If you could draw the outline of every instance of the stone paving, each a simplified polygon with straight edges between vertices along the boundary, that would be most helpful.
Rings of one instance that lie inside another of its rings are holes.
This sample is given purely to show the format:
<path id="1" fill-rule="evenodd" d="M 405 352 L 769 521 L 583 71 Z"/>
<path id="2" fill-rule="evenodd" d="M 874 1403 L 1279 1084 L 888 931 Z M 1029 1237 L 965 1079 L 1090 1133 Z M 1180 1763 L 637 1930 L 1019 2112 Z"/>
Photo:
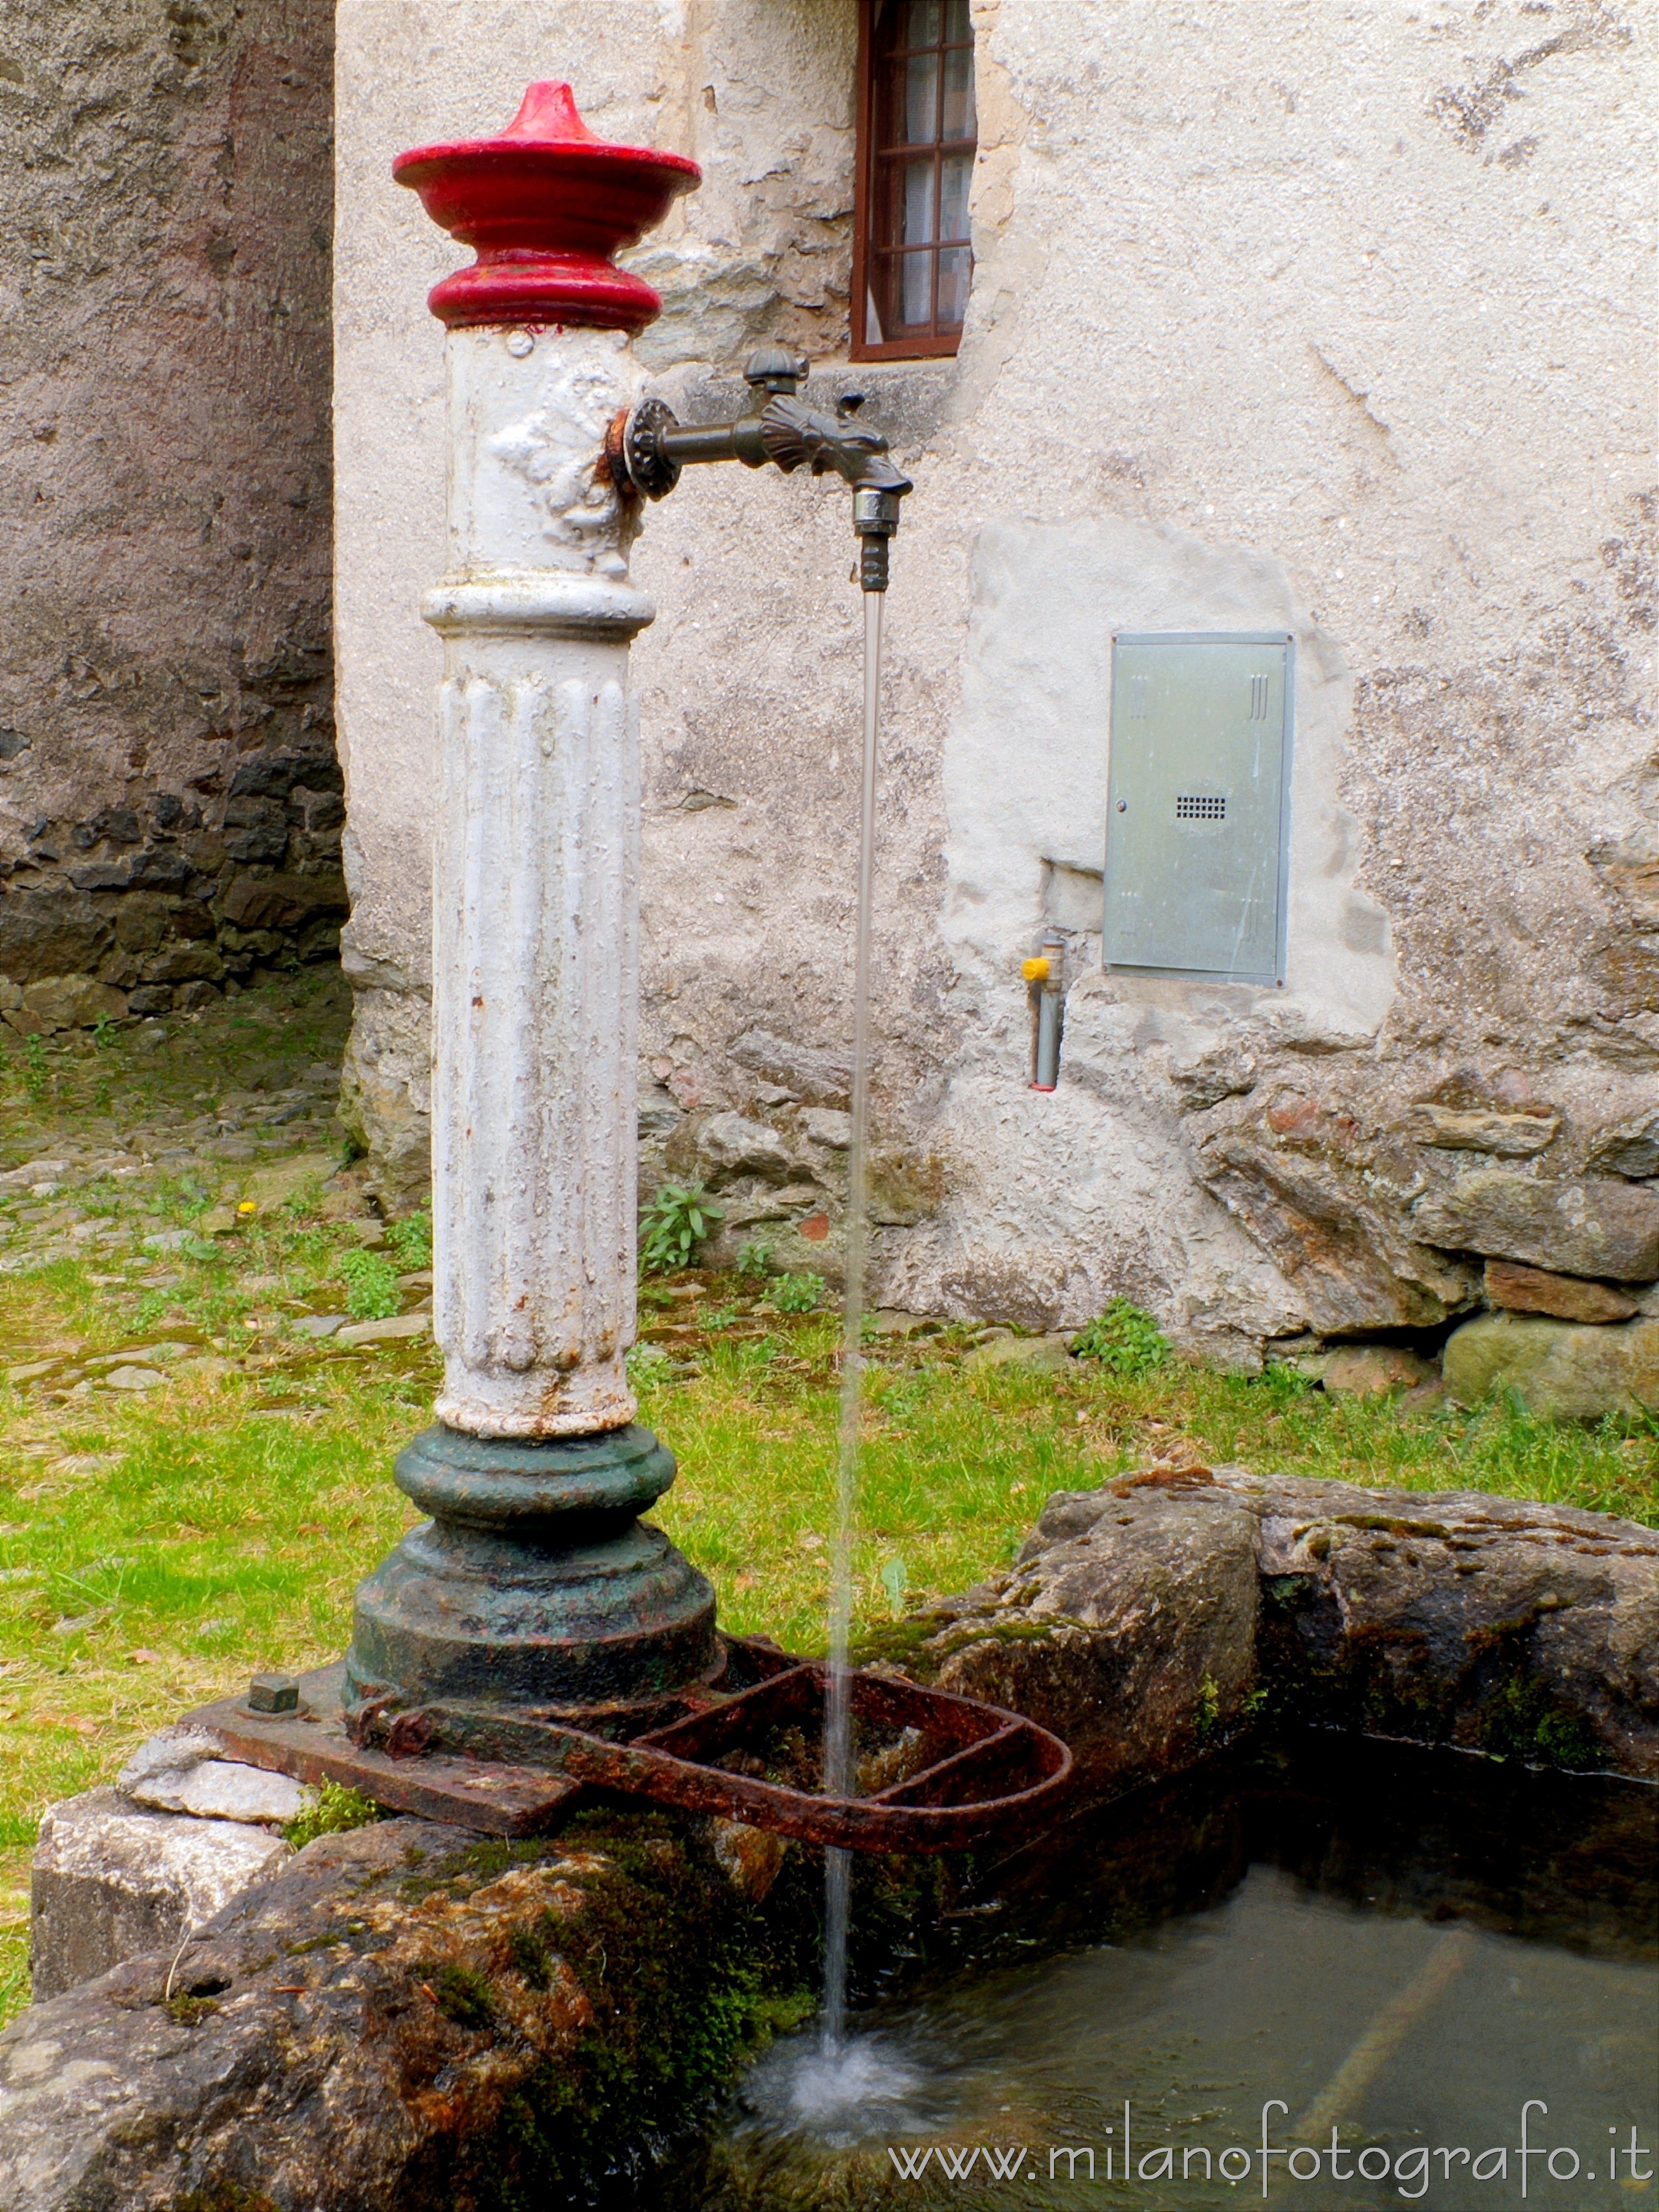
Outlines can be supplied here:
<path id="1" fill-rule="evenodd" d="M 344 980 L 333 969 L 265 987 L 169 1020 L 148 1020 L 94 1040 L 13 1043 L 0 1126 L 0 1285 L 73 1261 L 82 1284 L 106 1295 L 83 1310 L 91 1326 L 83 1341 L 29 1346 L 0 1324 L 0 1376 L 39 1407 L 158 1388 L 173 1374 L 212 1374 L 368 1354 L 428 1335 L 431 1271 L 407 1268 L 396 1277 L 400 1312 L 354 1318 L 343 1280 L 313 1283 L 301 1297 L 282 1273 L 238 1273 L 240 1298 L 263 1301 L 230 1331 L 200 1297 L 202 1263 L 252 1256 L 240 1232 L 283 1225 L 293 1202 L 310 1198 L 349 1246 L 383 1249 L 386 1239 L 361 1167 L 343 1166 L 349 1147 L 337 1117 L 339 1063 L 350 1006 Z M 156 1324 L 121 1337 L 116 1316 L 161 1307 Z"/>

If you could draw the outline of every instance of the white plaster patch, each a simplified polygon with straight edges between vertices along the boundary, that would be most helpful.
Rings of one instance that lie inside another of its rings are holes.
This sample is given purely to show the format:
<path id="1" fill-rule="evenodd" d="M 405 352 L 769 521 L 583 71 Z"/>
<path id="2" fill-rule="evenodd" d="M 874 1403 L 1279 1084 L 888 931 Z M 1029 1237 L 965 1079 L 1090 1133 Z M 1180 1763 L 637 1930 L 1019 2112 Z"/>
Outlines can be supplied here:
<path id="1" fill-rule="evenodd" d="M 1112 636 L 1117 631 L 1283 629 L 1297 637 L 1297 675 L 1292 750 L 1287 994 L 1251 989 L 1246 1006 L 1302 1022 L 1322 1032 L 1375 1034 L 1394 995 L 1395 977 L 1383 911 L 1357 887 L 1359 834 L 1339 793 L 1350 702 L 1347 672 L 1336 642 L 1296 605 L 1282 564 L 1250 547 L 1210 544 L 1172 527 L 1102 518 L 1054 526 L 991 522 L 981 532 L 973 567 L 973 603 L 961 708 L 951 725 L 944 757 L 950 885 L 943 928 L 960 963 L 980 981 L 1006 986 L 1018 1006 L 1018 965 L 1060 898 L 1074 925 L 1094 898 L 1104 863 Z M 1213 983 L 1177 983 L 1176 1004 L 1217 1004 Z M 1141 979 L 1116 978 L 1133 992 Z"/>

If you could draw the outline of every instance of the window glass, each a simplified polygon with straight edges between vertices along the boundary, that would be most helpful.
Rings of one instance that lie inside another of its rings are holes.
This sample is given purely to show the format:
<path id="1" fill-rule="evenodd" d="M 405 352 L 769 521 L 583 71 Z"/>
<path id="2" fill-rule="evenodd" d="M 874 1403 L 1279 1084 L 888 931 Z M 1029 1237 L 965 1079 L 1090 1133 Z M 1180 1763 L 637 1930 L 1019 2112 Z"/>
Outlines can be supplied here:
<path id="1" fill-rule="evenodd" d="M 967 156 L 953 155 L 945 158 L 940 167 L 940 182 L 939 235 L 942 240 L 965 240 L 969 237 L 969 196 L 972 163 Z"/>
<path id="2" fill-rule="evenodd" d="M 906 63 L 903 139 L 910 144 L 930 143 L 938 137 L 937 114 L 940 56 L 936 52 L 910 55 Z"/>
<path id="3" fill-rule="evenodd" d="M 903 172 L 902 222 L 896 243 L 909 246 L 932 243 L 934 235 L 933 219 L 935 176 L 934 165 L 930 161 L 905 163 Z"/>
<path id="4" fill-rule="evenodd" d="M 944 54 L 944 100 L 940 137 L 946 141 L 974 138 L 976 129 L 971 49 L 956 48 Z"/>
<path id="5" fill-rule="evenodd" d="M 976 135 L 972 41 L 968 0 L 867 0 L 866 44 L 864 227 L 861 251 L 864 281 L 862 347 L 924 355 L 953 351 L 966 314 L 972 264 L 969 210 Z"/>

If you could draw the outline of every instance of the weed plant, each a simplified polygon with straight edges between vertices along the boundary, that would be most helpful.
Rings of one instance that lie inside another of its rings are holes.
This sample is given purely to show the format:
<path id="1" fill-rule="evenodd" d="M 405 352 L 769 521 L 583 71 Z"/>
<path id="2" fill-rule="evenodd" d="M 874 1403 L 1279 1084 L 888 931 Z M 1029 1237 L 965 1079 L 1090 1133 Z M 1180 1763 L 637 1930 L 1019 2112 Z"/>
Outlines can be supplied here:
<path id="1" fill-rule="evenodd" d="M 715 1222 L 723 1218 L 723 1209 L 710 1203 L 701 1181 L 684 1185 L 666 1181 L 659 1186 L 639 1222 L 639 1264 L 642 1273 L 664 1273 L 685 1269 L 692 1264 Z"/>

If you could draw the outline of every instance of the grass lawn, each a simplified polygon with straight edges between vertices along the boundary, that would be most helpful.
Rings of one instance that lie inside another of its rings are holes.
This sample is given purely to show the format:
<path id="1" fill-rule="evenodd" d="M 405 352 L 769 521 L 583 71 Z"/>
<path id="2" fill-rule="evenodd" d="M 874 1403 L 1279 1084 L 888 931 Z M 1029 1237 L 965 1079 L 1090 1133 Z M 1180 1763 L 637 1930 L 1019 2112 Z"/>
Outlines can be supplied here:
<path id="1" fill-rule="evenodd" d="M 167 1255 L 166 1279 L 109 1273 L 118 1247 L 0 1277 L 0 1376 L 64 1356 L 66 1345 L 87 1364 L 171 1331 L 226 1353 L 179 1364 L 163 1386 L 127 1395 L 102 1386 L 49 1390 L 49 1374 L 0 1386 L 0 2014 L 26 2001 L 27 1869 L 38 1819 L 48 1802 L 110 1778 L 143 1735 L 263 1667 L 301 1668 L 337 1656 L 348 1635 L 352 1589 L 413 1516 L 389 1478 L 395 1451 L 427 1418 L 438 1374 L 428 1340 L 348 1353 L 293 1337 L 281 1316 L 343 1298 L 339 1267 L 355 1235 L 304 1193 L 270 1219 Z M 1282 1370 L 1249 1381 L 1170 1364 L 1131 1382 L 1082 1365 L 1061 1377 L 963 1367 L 964 1331 L 873 1347 L 868 1384 L 857 1562 L 860 1618 L 886 1620 L 898 1586 L 909 1601 L 965 1586 L 1006 1559 L 1053 1489 L 1085 1486 L 1189 1442 L 1206 1459 L 1418 1489 L 1472 1486 L 1659 1521 L 1659 1437 L 1539 1426 L 1495 1407 L 1475 1413 L 1328 1396 Z M 642 1415 L 678 1455 L 682 1475 L 657 1517 L 716 1586 L 723 1623 L 809 1652 L 823 1648 L 836 1419 L 835 1321 L 775 1316 L 731 1278 L 647 1285 L 642 1322 L 664 1351 L 642 1383 Z M 132 1231 L 127 1268 L 143 1267 L 140 1229 L 199 1213 L 214 1194 L 164 1183 Z"/>

